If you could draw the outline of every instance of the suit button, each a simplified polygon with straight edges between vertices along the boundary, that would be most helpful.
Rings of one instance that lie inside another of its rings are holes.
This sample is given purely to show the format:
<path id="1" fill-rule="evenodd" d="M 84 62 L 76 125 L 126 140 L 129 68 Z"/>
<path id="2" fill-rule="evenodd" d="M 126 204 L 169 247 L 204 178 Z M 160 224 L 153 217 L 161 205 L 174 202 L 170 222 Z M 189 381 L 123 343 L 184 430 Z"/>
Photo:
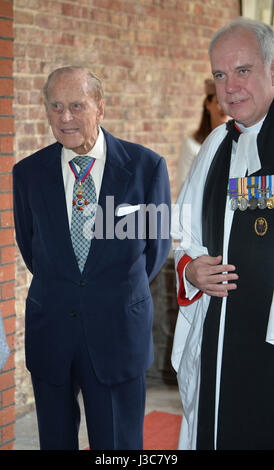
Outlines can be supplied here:
<path id="1" fill-rule="evenodd" d="M 81 288 L 82 287 L 85 286 L 86 282 L 85 284 L 85 281 L 81 280 L 80 283 Z"/>
<path id="2" fill-rule="evenodd" d="M 75 317 L 76 316 L 76 312 L 74 310 L 69 313 L 69 314 L 71 317 Z"/>

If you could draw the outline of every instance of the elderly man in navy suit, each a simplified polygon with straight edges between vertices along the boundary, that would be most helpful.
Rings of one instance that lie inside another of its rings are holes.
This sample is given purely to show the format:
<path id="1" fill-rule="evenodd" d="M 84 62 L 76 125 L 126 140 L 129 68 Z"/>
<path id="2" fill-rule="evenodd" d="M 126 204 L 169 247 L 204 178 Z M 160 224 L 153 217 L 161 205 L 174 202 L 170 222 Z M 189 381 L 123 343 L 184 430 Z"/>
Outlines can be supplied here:
<path id="1" fill-rule="evenodd" d="M 26 302 L 26 364 L 31 373 L 36 405 L 41 449 L 78 449 L 78 433 L 80 418 L 78 395 L 82 391 L 90 445 L 91 449 L 142 449 L 142 436 L 145 402 L 145 373 L 153 361 L 152 325 L 153 321 L 153 306 L 149 284 L 159 271 L 166 259 L 170 248 L 169 224 L 170 192 L 165 159 L 145 147 L 115 138 L 100 126 L 104 113 L 104 101 L 101 81 L 87 70 L 77 67 L 64 67 L 54 71 L 48 78 L 44 90 L 46 111 L 56 142 L 17 163 L 14 167 L 14 211 L 17 242 L 25 262 L 33 277 Z"/>

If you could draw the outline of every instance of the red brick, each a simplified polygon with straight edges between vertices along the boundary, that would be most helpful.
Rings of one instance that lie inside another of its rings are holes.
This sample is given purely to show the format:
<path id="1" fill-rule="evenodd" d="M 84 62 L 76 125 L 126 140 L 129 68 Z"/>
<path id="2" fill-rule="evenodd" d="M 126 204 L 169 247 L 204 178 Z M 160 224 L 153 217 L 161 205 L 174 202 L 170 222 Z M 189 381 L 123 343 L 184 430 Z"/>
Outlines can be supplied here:
<path id="1" fill-rule="evenodd" d="M 15 310 L 14 305 L 14 301 L 10 301 L 8 302 L 12 302 L 12 308 L 9 309 L 12 310 L 13 310 L 13 314 L 14 316 L 9 318 L 4 319 L 4 327 L 6 335 L 8 335 L 12 333 L 15 333 L 15 317 L 14 310 Z M 4 309 L 2 308 L 3 302 L 0 302 L 0 308 L 3 316 Z"/>
<path id="2" fill-rule="evenodd" d="M 3 264 L 14 262 L 15 248 L 15 246 L 7 246 L 9 247 L 4 247 L 0 248 L 0 262 Z"/>
<path id="3" fill-rule="evenodd" d="M 14 423 L 10 423 L 2 428 L 2 437 L 3 443 L 7 442 L 13 439 L 14 437 Z M 13 420 L 14 422 L 14 407 L 12 407 L 13 411 L 13 414 L 11 411 L 10 413 L 10 417 L 12 417 L 13 415 Z"/>
<path id="4" fill-rule="evenodd" d="M 101 8 L 105 8 L 111 10 L 116 10 L 121 11 L 123 10 L 123 6 L 121 2 L 122 1 L 112 0 L 95 0 L 94 3 L 97 7 Z"/>
<path id="5" fill-rule="evenodd" d="M 0 96 L 12 96 L 13 94 L 13 80 L 11 79 L 5 78 L 1 78 L 0 81 Z M 0 50 L 0 56 L 1 54 L 1 48 Z"/>
<path id="6" fill-rule="evenodd" d="M 15 334 L 13 334 L 6 337 L 7 341 L 10 351 L 14 350 L 15 340 Z M 12 377 L 11 375 L 11 379 L 12 381 Z M 0 384 L 0 388 L 1 390 L 1 386 Z M 1 384 L 1 380 L 0 382 Z M 8 386 L 10 386 L 9 384 Z"/>
<path id="7" fill-rule="evenodd" d="M 0 443 L 0 448 L 1 452 L 3 450 L 13 450 L 14 444 L 13 440 L 12 442 L 9 442 L 2 445 Z"/>
<path id="8" fill-rule="evenodd" d="M 0 56 L 4 57 L 8 57 L 12 58 L 13 56 L 13 42 L 9 40 L 6 40 L 0 39 Z"/>
<path id="9" fill-rule="evenodd" d="M 15 307 L 15 303 L 14 299 L 8 299 L 10 300 L 1 301 L 0 304 L 0 310 L 2 314 L 3 318 L 6 317 L 13 315 L 14 315 L 15 311 L 14 305 Z M 10 334 L 13 331 L 9 331 Z M 4 267 L 2 266 L 0 268 L 1 269 Z M 7 329 L 6 332 L 7 334 Z"/>
<path id="10" fill-rule="evenodd" d="M 13 18 L 13 3 L 10 1 L 0 0 L 0 16 L 3 17 L 9 18 Z"/>
<path id="11" fill-rule="evenodd" d="M 14 134 L 14 124 L 12 104 L 12 100 L 5 97 L 13 96 L 14 83 L 12 78 L 13 72 L 13 61 L 8 59 L 13 59 L 13 21 L 7 18 L 13 18 L 13 1 L 0 0 L 0 34 L 2 38 L 0 42 L 0 76 L 5 78 L 0 78 L 0 98 L 0 117 L 0 310 L 4 320 L 4 326 L 10 348 L 14 349 L 16 323 L 14 289 L 15 266 L 14 261 L 14 234 L 12 215 L 12 210 L 2 211 L 12 208 L 11 177 L 11 173 L 14 158 L 2 154 L 13 152 L 13 137 L 8 138 L 2 134 Z M 15 410 L 14 401 L 15 380 L 14 376 L 15 362 L 14 351 L 9 356 L 4 368 L 0 373 L 0 450 L 13 450 Z"/>
<path id="12" fill-rule="evenodd" d="M 11 389 L 3 390 L 2 393 L 2 405 L 3 407 L 8 406 L 14 404 L 15 393 L 15 389 L 13 388 L 9 388 Z"/>
<path id="13" fill-rule="evenodd" d="M 12 280 L 15 278 L 15 268 L 13 264 L 9 265 L 0 266 L 0 283 Z"/>
<path id="14" fill-rule="evenodd" d="M 4 409 L 0 410 L 0 422 L 2 425 L 10 423 L 14 421 L 15 416 L 14 407 L 10 406 L 11 407 L 2 408 Z"/>
<path id="15" fill-rule="evenodd" d="M 12 153 L 13 151 L 13 144 L 14 140 L 13 137 L 7 136 L 3 137 L 0 137 L 0 152 L 3 153 Z M 13 158 L 8 157 L 11 162 L 12 162 L 11 165 L 13 165 Z M 11 168 L 10 163 L 9 161 L 8 168 Z M 0 161 L 0 171 L 1 169 L 1 160 Z M 0 158 L 2 159 L 3 157 Z M 5 170 L 8 171 L 10 170 Z"/>
<path id="16" fill-rule="evenodd" d="M 1 285 L 0 284 L 0 289 L 2 293 L 1 296 L 1 300 L 10 299 L 8 298 L 13 298 L 14 296 L 15 282 L 13 281 L 11 282 L 5 283 Z"/>
<path id="17" fill-rule="evenodd" d="M 7 246 L 9 247 L 4 247 L 0 248 L 0 262 L 3 264 L 14 262 L 15 250 L 15 246 Z"/>
<path id="18" fill-rule="evenodd" d="M 138 55 L 143 56 L 149 56 L 154 57 L 156 54 L 156 47 L 152 46 L 138 46 Z"/>
<path id="19" fill-rule="evenodd" d="M 6 389 L 11 387 L 15 385 L 14 371 L 12 370 L 8 370 L 10 371 L 2 372 L 0 375 L 0 390 Z M 8 336 L 7 339 L 8 345 L 10 336 Z"/>
<path id="20" fill-rule="evenodd" d="M 3 37 L 7 37 L 12 38 L 13 36 L 13 24 L 12 20 L 5 19 L 1 19 L 0 17 L 0 26 L 1 36 Z"/>
<path id="21" fill-rule="evenodd" d="M 11 352 L 9 355 L 4 368 L 1 370 L 4 372 L 15 368 L 15 352 Z M 8 338 L 12 336 L 14 337 L 15 335 L 14 334 L 7 336 L 7 342 L 8 340 Z"/>
<path id="22" fill-rule="evenodd" d="M 12 107 L 13 103 L 12 99 L 3 98 L 1 99 L 0 100 L 0 115 L 12 115 L 13 113 L 13 109 Z M 0 62 L 0 75 L 1 73 L 1 60 Z"/>
<path id="23" fill-rule="evenodd" d="M 13 200 L 12 193 L 4 193 L 6 194 L 0 193 L 0 207 L 2 210 L 5 209 L 11 209 L 13 206 Z M 1 239 L 9 236 L 10 234 L 5 233 L 7 234 L 1 233 L 4 231 L 0 229 L 0 244 L 1 246 Z M 10 244 L 9 240 L 7 243 L 2 243 L 3 244 Z M 1 160 L 3 158 L 1 157 L 0 157 Z"/>
<path id="24" fill-rule="evenodd" d="M 14 120 L 13 118 L 5 117 L 0 117 L 0 126 L 1 132 L 2 134 L 13 133 L 14 131 Z"/>
<path id="25" fill-rule="evenodd" d="M 1 59 L 0 62 L 0 75 L 3 76 L 10 76 L 11 78 L 13 71 L 13 62 L 14 61 L 10 60 Z"/>
<path id="26" fill-rule="evenodd" d="M 5 211 L 1 213 L 0 214 L 0 227 L 3 228 L 13 227 L 14 226 L 14 222 L 13 211 Z"/>
<path id="27" fill-rule="evenodd" d="M 10 228 L 6 228 L 8 229 L 0 229 L 0 246 L 10 245 L 14 243 L 14 230 Z M 4 195 L 0 194 L 0 197 Z M 5 195 L 4 196 L 8 196 L 9 195 Z"/>
<path id="28" fill-rule="evenodd" d="M 31 25 L 33 22 L 33 13 L 28 12 L 21 10 L 17 10 L 15 16 L 14 20 L 16 24 L 24 24 Z"/>
<path id="29" fill-rule="evenodd" d="M 6 156 L 0 155 L 0 173 L 10 172 L 12 170 L 14 163 L 14 157 L 12 156 Z M 1 151 L 2 153 L 6 153 L 8 149 L 11 150 L 11 141 L 8 141 L 6 137 L 2 137 L 1 140 Z M 3 201 L 1 201 L 0 204 L 1 209 L 4 209 L 4 206 L 2 206 Z M 7 143 L 2 143 L 5 141 Z"/>
<path id="30" fill-rule="evenodd" d="M 41 28 L 52 30 L 58 30 L 58 25 L 57 18 L 51 15 L 39 14 L 35 16 L 35 24 Z"/>
<path id="31" fill-rule="evenodd" d="M 0 75 L 3 76 L 12 77 L 13 69 L 13 62 L 12 60 L 7 58 L 8 59 L 1 59 L 0 64 Z"/>
<path id="32" fill-rule="evenodd" d="M 12 175 L 11 173 L 9 174 L 0 174 L 0 192 L 6 191 L 10 191 L 12 188 Z M 2 225 L 3 228 L 5 226 L 3 225 Z M 1 227 L 1 223 L 0 226 Z"/>
<path id="33" fill-rule="evenodd" d="M 15 77 L 14 84 L 16 91 L 21 90 L 28 90 L 32 89 L 33 83 L 33 78 L 32 78 L 21 76 L 17 77 Z"/>

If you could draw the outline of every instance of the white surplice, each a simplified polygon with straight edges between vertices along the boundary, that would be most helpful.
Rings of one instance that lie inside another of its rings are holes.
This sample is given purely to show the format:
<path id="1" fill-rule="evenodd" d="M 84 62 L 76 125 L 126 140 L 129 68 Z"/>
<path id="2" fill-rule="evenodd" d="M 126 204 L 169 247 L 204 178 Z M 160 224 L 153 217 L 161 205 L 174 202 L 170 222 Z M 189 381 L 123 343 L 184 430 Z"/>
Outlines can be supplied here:
<path id="1" fill-rule="evenodd" d="M 196 449 L 197 418 L 198 412 L 201 346 L 203 331 L 203 325 L 210 299 L 209 295 L 203 294 L 201 298 L 187 306 L 180 306 L 175 331 L 172 354 L 172 364 L 177 373 L 178 384 L 184 410 L 178 448 L 188 450 Z M 202 208 L 204 187 L 208 171 L 217 150 L 227 133 L 226 125 L 224 124 L 215 129 L 205 141 L 192 167 L 185 184 L 173 209 L 172 226 L 172 235 L 175 240 L 181 240 L 174 252 L 175 266 L 177 280 L 177 292 L 179 287 L 177 268 L 178 262 L 184 254 L 194 258 L 208 253 L 207 248 L 202 245 Z M 229 177 L 243 177 L 259 170 L 261 166 L 257 148 L 257 136 L 262 126 L 263 120 L 253 126 L 246 128 L 238 124 L 242 132 L 237 143 L 233 142 Z M 217 364 L 216 389 L 215 430 L 215 444 L 217 437 L 217 422 L 219 391 L 225 316 L 226 310 L 226 298 L 223 297 L 220 322 Z M 222 264 L 227 264 L 227 257 L 229 237 L 234 213 L 231 209 L 228 195 L 225 213 Z M 265 340 L 274 345 L 274 302 L 273 300 L 269 320 L 268 327 Z M 186 281 L 185 286 L 187 298 L 192 299 L 197 290 Z"/>

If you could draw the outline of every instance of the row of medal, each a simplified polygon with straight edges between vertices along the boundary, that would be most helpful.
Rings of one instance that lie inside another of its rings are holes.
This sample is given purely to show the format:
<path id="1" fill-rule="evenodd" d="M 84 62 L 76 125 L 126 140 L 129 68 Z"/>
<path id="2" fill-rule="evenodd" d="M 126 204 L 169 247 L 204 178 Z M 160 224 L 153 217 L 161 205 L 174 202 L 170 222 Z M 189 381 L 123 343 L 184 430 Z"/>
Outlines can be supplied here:
<path id="1" fill-rule="evenodd" d="M 230 205 L 232 210 L 234 211 L 238 209 L 244 211 L 248 209 L 253 210 L 258 209 L 274 209 L 274 195 L 272 191 L 274 190 L 274 175 L 269 175 L 265 176 L 253 176 L 238 178 L 230 178 L 229 183 L 228 193 L 230 197 Z"/>

